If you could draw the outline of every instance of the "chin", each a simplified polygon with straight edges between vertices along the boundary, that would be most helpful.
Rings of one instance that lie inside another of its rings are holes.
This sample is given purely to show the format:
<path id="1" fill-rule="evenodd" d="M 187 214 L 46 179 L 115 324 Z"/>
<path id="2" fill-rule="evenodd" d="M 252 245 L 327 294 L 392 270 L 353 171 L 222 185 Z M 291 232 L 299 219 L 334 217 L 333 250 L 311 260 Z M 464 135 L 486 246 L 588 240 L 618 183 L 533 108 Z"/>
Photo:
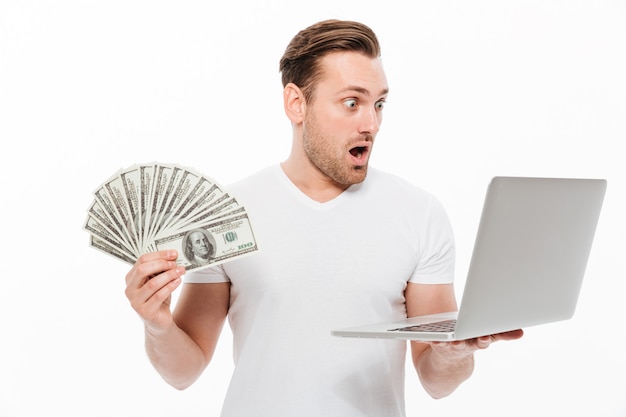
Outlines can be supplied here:
<path id="1" fill-rule="evenodd" d="M 364 181 L 367 175 L 367 166 L 358 166 L 353 169 L 346 177 L 347 183 L 346 185 L 351 185 L 360 183 Z"/>

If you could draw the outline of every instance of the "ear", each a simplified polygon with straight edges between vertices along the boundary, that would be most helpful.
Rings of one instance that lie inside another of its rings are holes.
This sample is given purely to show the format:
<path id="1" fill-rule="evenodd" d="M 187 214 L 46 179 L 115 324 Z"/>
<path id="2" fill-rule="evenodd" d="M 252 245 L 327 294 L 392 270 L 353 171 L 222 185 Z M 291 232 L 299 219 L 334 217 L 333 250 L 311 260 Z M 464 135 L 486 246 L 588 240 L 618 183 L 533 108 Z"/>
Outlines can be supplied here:
<path id="1" fill-rule="evenodd" d="M 303 123 L 306 106 L 304 95 L 301 89 L 293 83 L 288 83 L 285 87 L 283 92 L 284 108 L 286 114 L 293 124 Z"/>

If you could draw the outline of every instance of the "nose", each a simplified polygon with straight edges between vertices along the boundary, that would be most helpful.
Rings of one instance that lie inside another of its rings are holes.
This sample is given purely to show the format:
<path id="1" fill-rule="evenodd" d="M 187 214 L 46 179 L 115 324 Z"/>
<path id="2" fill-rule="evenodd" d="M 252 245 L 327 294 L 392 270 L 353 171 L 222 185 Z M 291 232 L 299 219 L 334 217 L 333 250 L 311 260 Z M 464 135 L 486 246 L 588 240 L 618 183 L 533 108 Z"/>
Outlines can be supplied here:
<path id="1" fill-rule="evenodd" d="M 363 134 L 368 134 L 375 135 L 379 131 L 382 120 L 382 114 L 379 109 L 373 108 L 364 108 L 360 119 L 359 132 Z"/>

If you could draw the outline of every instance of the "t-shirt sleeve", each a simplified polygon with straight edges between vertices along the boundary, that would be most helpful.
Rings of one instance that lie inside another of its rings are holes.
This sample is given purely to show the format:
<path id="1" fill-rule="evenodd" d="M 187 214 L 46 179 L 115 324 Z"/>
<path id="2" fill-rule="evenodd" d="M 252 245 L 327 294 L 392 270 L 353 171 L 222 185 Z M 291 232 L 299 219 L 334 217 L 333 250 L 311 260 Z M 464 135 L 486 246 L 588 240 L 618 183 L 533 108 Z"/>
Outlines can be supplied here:
<path id="1" fill-rule="evenodd" d="M 417 266 L 408 282 L 423 284 L 445 284 L 454 282 L 455 262 L 455 245 L 453 231 L 447 214 L 440 202 L 433 197 L 430 202 L 429 209 L 425 221 L 422 225 L 423 231 L 420 244 L 419 257 Z"/>
<path id="2" fill-rule="evenodd" d="M 184 275 L 183 279 L 185 283 L 214 283 L 231 282 L 227 275 L 222 265 L 212 267 L 206 268 L 199 270 L 194 270 L 189 272 Z"/>

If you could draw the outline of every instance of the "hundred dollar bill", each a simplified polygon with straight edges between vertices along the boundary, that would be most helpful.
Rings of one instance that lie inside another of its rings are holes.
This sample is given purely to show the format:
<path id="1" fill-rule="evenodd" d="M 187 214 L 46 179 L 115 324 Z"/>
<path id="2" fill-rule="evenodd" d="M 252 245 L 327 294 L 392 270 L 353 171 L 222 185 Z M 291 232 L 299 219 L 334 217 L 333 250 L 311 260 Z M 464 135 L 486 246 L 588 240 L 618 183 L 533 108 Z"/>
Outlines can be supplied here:
<path id="1" fill-rule="evenodd" d="M 134 235 L 138 242 L 141 242 L 141 236 L 139 227 L 141 219 L 141 213 L 139 197 L 140 192 L 139 169 L 136 165 L 120 173 L 119 177 L 123 186 L 124 196 L 127 201 L 127 206 L 130 212 L 128 216 L 134 230 Z M 142 249 L 139 246 L 138 249 Z"/>
<path id="2" fill-rule="evenodd" d="M 136 241 L 133 240 L 129 231 L 126 227 L 123 220 L 119 218 L 115 205 L 115 204 L 109 196 L 107 192 L 103 187 L 94 192 L 95 199 L 102 211 L 103 216 L 113 227 L 118 235 L 122 237 L 122 240 L 130 245 L 133 252 L 137 253 Z"/>
<path id="3" fill-rule="evenodd" d="M 167 237 L 156 239 L 154 243 L 155 250 L 174 249 L 178 251 L 178 256 L 176 263 L 185 267 L 187 271 L 195 269 L 200 269 L 219 264 L 251 253 L 258 250 L 257 244 L 247 213 L 238 214 L 238 215 L 222 218 L 212 223 L 197 227 L 192 227 L 188 229 Z"/>
<path id="4" fill-rule="evenodd" d="M 136 259 L 133 257 L 122 251 L 120 251 L 106 242 L 93 235 L 90 238 L 90 246 L 100 251 L 132 265 L 135 263 Z"/>
<path id="5" fill-rule="evenodd" d="M 147 237 L 149 239 L 158 234 L 165 217 L 169 217 L 170 213 L 167 208 L 175 193 L 178 189 L 178 185 L 184 172 L 182 168 L 175 166 L 170 166 L 164 170 L 160 167 L 159 171 L 163 171 L 163 175 L 157 177 L 162 179 L 164 187 L 156 204 L 156 210 L 153 211 L 153 216 L 151 219 L 151 228 Z"/>
<path id="6" fill-rule="evenodd" d="M 140 250 L 139 239 L 136 232 L 134 213 L 133 207 L 130 196 L 126 195 L 127 185 L 124 181 L 123 173 L 120 172 L 105 182 L 102 189 L 96 193 L 105 192 L 108 196 L 108 200 L 113 215 L 118 218 L 122 229 L 130 239 L 133 246 L 136 250 Z"/>
<path id="7" fill-rule="evenodd" d="M 174 211 L 189 191 L 193 177 L 189 170 L 181 168 L 176 168 L 175 173 L 172 177 L 167 192 L 167 197 L 160 211 L 160 214 L 155 228 L 152 234 L 153 236 L 157 236 L 160 232 L 172 219 Z"/>
<path id="8" fill-rule="evenodd" d="M 136 258 L 137 254 L 130 249 L 105 225 L 99 222 L 97 218 L 89 215 L 83 227 L 85 230 L 89 231 L 92 236 L 98 239 L 98 242 L 107 242 L 107 245 L 115 249 L 119 253 L 131 258 Z"/>
<path id="9" fill-rule="evenodd" d="M 202 210 L 194 212 L 186 217 L 181 216 L 176 219 L 176 223 L 171 226 L 183 230 L 188 228 L 190 224 L 208 223 L 219 216 L 236 210 L 239 206 L 235 198 L 231 198 L 229 194 L 226 193 L 209 204 L 204 205 Z"/>
<path id="10" fill-rule="evenodd" d="M 202 216 L 198 217 L 191 222 L 186 222 L 183 224 L 176 224 L 175 226 L 164 228 L 154 238 L 151 243 L 154 243 L 154 240 L 166 237 L 177 233 L 181 231 L 204 226 L 213 223 L 219 219 L 233 215 L 243 213 L 245 213 L 245 208 L 239 206 L 234 198 L 228 198 L 216 205 L 214 208 L 205 212 Z M 228 193 L 224 195 L 228 197 Z"/>
<path id="11" fill-rule="evenodd" d="M 154 173 L 156 170 L 156 164 L 152 163 L 153 164 L 144 164 L 139 166 L 139 179 L 140 183 L 139 204 L 140 208 L 139 213 L 140 213 L 138 227 L 138 233 L 141 241 L 144 243 L 149 222 L 148 215 L 148 209 L 151 198 L 150 196 L 154 177 Z M 143 252 L 143 245 L 141 249 Z"/>
<path id="12" fill-rule="evenodd" d="M 162 164 L 157 166 L 150 196 L 151 197 L 147 213 L 148 219 L 149 219 L 147 233 L 144 237 L 144 239 L 149 239 L 152 234 L 159 215 L 161 206 L 169 179 L 172 174 L 175 167 L 171 165 L 166 165 Z"/>
<path id="13" fill-rule="evenodd" d="M 132 246 L 122 235 L 110 219 L 107 212 L 103 209 L 98 201 L 94 199 L 88 210 L 87 222 L 85 223 L 84 230 L 86 230 L 93 234 L 94 230 L 86 225 L 91 221 L 90 218 L 95 219 L 102 228 L 105 228 L 107 235 L 113 234 L 112 238 L 119 244 L 124 246 L 129 252 L 133 253 Z M 101 230 L 99 226 L 97 230 Z"/>
<path id="14" fill-rule="evenodd" d="M 180 205 L 174 213 L 168 226 L 171 227 L 174 223 L 179 224 L 186 224 L 190 218 L 212 206 L 217 201 L 224 197 L 224 190 L 212 180 L 202 176 L 190 192 L 187 198 Z"/>

